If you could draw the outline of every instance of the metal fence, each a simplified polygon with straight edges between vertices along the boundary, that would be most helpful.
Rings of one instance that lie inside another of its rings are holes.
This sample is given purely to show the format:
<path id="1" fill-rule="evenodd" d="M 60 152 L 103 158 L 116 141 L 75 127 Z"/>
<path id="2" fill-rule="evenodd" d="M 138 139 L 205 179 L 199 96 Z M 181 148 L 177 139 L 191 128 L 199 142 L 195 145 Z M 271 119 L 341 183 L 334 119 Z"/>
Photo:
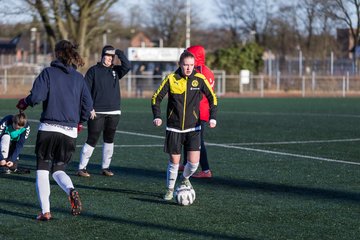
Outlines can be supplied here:
<path id="1" fill-rule="evenodd" d="M 248 83 L 243 83 L 240 75 L 228 75 L 223 71 L 214 70 L 215 80 L 215 84 L 214 88 L 217 95 L 222 97 L 231 96 L 235 96 L 239 97 L 244 96 L 264 97 L 277 96 L 296 96 L 301 97 L 324 96 L 338 96 L 342 97 L 353 96 L 360 96 L 360 76 L 352 76 L 348 74 L 341 76 L 318 76 L 314 73 L 310 75 L 299 76 L 297 75 L 282 75 L 278 72 L 276 76 L 254 75 L 250 75 Z M 145 73 L 141 75 L 137 75 L 130 72 L 120 82 L 122 96 L 127 97 L 136 97 L 141 98 L 150 97 L 157 88 L 164 77 L 166 73 L 162 75 L 153 75 L 150 73 Z M 5 71 L 0 72 L 0 93 L 2 96 L 11 95 L 23 95 L 28 94 L 37 75 L 33 74 L 28 74 L 16 75 L 10 74 Z"/>
<path id="2" fill-rule="evenodd" d="M 295 96 L 304 97 L 327 96 L 339 96 L 343 97 L 350 96 L 360 96 L 360 76 L 351 76 L 348 74 L 344 76 L 318 76 L 314 73 L 311 75 L 302 76 L 292 75 L 281 75 L 278 73 L 275 77 L 260 75 L 256 75 L 250 76 L 248 83 L 242 83 L 240 75 L 226 75 L 226 77 L 218 80 L 225 81 L 220 84 L 224 86 L 224 91 L 220 91 L 217 89 L 219 95 L 228 95 L 231 93 L 243 96 L 256 96 L 260 97 L 273 96 Z"/>
<path id="3" fill-rule="evenodd" d="M 311 72 L 315 72 L 319 75 L 328 76 L 337 76 L 344 75 L 348 73 L 351 75 L 359 75 L 359 59 L 339 58 L 334 58 L 332 52 L 327 58 L 323 59 L 311 59 L 301 55 L 300 53 L 297 57 L 293 56 L 287 56 L 283 58 L 275 57 L 264 60 L 264 64 L 263 73 L 270 76 L 274 75 L 279 71 L 287 75 L 296 75 L 303 76 L 301 75 L 311 74 Z"/>

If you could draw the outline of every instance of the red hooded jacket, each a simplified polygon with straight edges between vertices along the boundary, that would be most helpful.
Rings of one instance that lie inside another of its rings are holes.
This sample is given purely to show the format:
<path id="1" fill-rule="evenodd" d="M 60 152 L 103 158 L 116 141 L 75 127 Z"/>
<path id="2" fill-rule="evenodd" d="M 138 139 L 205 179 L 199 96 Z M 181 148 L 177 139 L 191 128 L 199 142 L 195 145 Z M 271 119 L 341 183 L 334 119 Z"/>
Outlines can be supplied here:
<path id="1" fill-rule="evenodd" d="M 195 45 L 197 46 L 192 46 L 186 49 L 190 52 L 195 56 L 195 65 L 197 72 L 202 73 L 206 78 L 210 84 L 213 89 L 214 89 L 214 85 L 215 81 L 213 72 L 205 65 L 205 51 L 204 47 L 200 45 Z M 199 110 L 200 108 L 200 120 L 207 121 L 208 123 L 209 119 L 209 103 L 206 97 L 205 98 L 203 94 L 202 101 L 201 99 Z"/>

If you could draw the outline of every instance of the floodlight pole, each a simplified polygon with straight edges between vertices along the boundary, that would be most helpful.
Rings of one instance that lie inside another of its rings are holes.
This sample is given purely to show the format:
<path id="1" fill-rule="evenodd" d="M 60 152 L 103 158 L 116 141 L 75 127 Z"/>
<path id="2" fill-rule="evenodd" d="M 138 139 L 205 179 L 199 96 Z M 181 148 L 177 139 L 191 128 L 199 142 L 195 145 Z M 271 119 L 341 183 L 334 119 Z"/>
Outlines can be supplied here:
<path id="1" fill-rule="evenodd" d="M 36 27 L 32 27 L 30 30 L 31 33 L 30 38 L 30 63 L 32 64 L 36 63 L 36 35 L 37 29 Z"/>
<path id="2" fill-rule="evenodd" d="M 107 30 L 103 32 L 103 46 L 107 45 L 108 43 L 108 34 L 112 33 L 111 32 L 111 29 L 107 29 Z"/>
<path id="3" fill-rule="evenodd" d="M 191 26 L 190 28 L 191 22 L 190 16 L 191 12 L 191 9 L 190 0 L 187 0 L 187 6 L 186 10 L 187 8 L 186 19 L 186 48 L 190 47 L 190 34 Z"/>
<path id="4" fill-rule="evenodd" d="M 303 63 L 303 58 L 302 51 L 303 50 L 299 49 L 299 76 L 301 77 L 303 74 L 302 70 L 303 72 L 303 65 L 302 61 Z"/>

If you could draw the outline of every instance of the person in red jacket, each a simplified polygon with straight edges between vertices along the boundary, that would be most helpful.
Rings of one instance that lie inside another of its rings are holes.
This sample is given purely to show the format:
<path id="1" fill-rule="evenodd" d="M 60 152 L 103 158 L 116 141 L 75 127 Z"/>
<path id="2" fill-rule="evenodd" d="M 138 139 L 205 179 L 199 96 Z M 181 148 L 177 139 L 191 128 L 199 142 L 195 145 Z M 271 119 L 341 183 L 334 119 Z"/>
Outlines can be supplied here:
<path id="1" fill-rule="evenodd" d="M 209 121 L 209 103 L 206 97 L 203 96 L 199 106 L 200 111 L 201 129 L 201 143 L 200 160 L 200 164 L 202 171 L 199 172 L 192 175 L 192 177 L 197 178 L 212 178 L 212 173 L 209 166 L 207 155 L 207 151 L 205 146 L 204 137 L 205 123 Z M 195 56 L 195 66 L 196 70 L 204 75 L 209 82 L 212 88 L 214 89 L 214 85 L 215 81 L 213 72 L 205 65 L 205 50 L 203 46 L 199 45 L 191 46 L 186 49 Z M 178 168 L 182 171 L 187 161 L 187 155 L 183 153 L 184 159 L 183 165 Z M 183 150 L 186 151 L 186 149 Z"/>

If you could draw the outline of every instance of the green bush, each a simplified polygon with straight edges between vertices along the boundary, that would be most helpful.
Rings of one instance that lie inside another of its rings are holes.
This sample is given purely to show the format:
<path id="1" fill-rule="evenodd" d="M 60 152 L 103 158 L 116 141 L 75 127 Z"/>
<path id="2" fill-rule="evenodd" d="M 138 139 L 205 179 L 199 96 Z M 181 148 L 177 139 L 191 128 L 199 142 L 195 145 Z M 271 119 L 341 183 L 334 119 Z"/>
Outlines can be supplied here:
<path id="1" fill-rule="evenodd" d="M 227 48 L 220 48 L 213 53 L 209 53 L 207 62 L 209 66 L 213 69 L 220 69 L 225 70 L 229 74 L 238 74 L 241 69 L 247 69 L 254 73 L 259 73 L 263 65 L 262 57 L 264 50 L 259 45 L 254 42 L 247 44 L 243 46 L 238 46 Z"/>

